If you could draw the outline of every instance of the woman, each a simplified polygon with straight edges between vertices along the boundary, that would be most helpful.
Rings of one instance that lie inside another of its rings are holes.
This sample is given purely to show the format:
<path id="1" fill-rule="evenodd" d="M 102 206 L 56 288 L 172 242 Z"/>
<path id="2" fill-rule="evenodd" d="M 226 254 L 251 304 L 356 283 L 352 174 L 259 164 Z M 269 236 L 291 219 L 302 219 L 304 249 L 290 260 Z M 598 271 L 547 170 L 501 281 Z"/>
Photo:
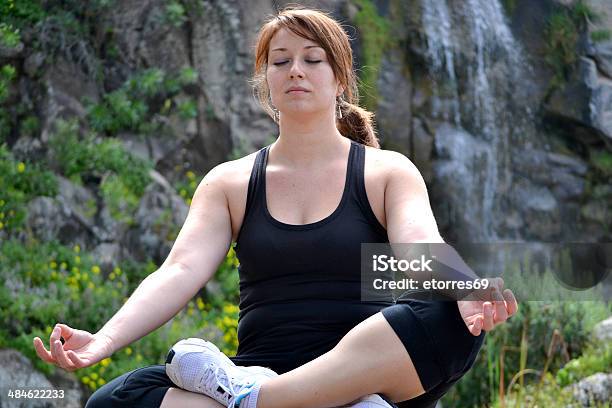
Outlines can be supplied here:
<path id="1" fill-rule="evenodd" d="M 234 240 L 240 264 L 241 292 L 238 354 L 231 361 L 242 366 L 264 366 L 285 374 L 268 380 L 248 406 L 340 406 L 367 394 L 380 394 L 393 401 L 409 400 L 413 407 L 430 407 L 470 368 L 483 341 L 484 333 L 516 312 L 516 302 L 510 290 L 493 292 L 492 302 L 360 302 L 360 243 L 365 242 L 441 242 L 423 179 L 413 164 L 401 154 L 380 150 L 371 123 L 372 114 L 356 106 L 356 82 L 348 38 L 338 23 L 320 11 L 288 8 L 263 25 L 257 42 L 254 84 L 261 103 L 279 125 L 279 136 L 272 145 L 238 160 L 224 163 L 211 170 L 197 188 L 186 220 L 171 251 L 161 268 L 146 278 L 112 319 L 95 335 L 59 324 L 51 335 L 49 352 L 38 337 L 33 340 L 39 357 L 70 371 L 91 365 L 159 327 L 175 315 L 213 275 Z M 208 397 L 176 388 L 161 365 L 128 372 L 105 385 L 91 397 L 86 407 L 128 406 L 133 407 L 220 407 L 219 403 Z"/>

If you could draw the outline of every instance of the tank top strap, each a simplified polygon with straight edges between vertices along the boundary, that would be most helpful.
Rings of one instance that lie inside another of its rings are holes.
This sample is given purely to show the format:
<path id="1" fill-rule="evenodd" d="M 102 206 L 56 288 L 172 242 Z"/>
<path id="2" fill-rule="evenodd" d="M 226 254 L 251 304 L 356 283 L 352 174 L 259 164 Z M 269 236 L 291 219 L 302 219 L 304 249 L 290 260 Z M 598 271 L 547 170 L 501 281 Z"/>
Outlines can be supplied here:
<path id="1" fill-rule="evenodd" d="M 265 200 L 264 181 L 262 178 L 264 174 L 264 168 L 268 150 L 270 146 L 268 145 L 258 151 L 252 169 L 248 186 L 247 198 L 244 217 L 243 219 L 246 220 L 253 207 L 257 204 Z"/>
<path id="2" fill-rule="evenodd" d="M 360 143 L 352 141 L 356 146 L 355 159 L 354 164 L 351 168 L 352 173 L 353 187 L 357 203 L 364 215 L 375 229 L 379 233 L 386 237 L 386 229 L 381 225 L 373 211 L 367 196 L 365 184 L 365 160 L 366 146 Z"/>

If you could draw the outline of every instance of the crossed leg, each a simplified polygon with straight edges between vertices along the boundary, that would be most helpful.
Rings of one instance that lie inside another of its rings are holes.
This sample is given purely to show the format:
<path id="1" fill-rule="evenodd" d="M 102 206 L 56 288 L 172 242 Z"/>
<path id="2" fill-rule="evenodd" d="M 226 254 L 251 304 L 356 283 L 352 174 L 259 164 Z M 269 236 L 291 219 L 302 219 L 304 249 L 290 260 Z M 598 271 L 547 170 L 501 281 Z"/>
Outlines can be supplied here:
<path id="1" fill-rule="evenodd" d="M 377 313 L 360 323 L 348 332 L 334 348 L 316 359 L 280 376 L 270 379 L 262 385 L 257 402 L 258 408 L 317 408 L 338 407 L 352 402 L 363 396 L 376 393 L 383 394 L 393 401 L 403 401 L 423 394 L 424 390 L 411 359 L 401 341 L 381 313 Z M 189 398 L 197 398 L 186 394 L 192 394 L 184 391 L 170 389 L 163 401 L 161 408 L 184 407 Z M 221 406 L 204 395 L 193 394 L 199 397 L 197 406 L 204 408 L 216 408 Z"/>

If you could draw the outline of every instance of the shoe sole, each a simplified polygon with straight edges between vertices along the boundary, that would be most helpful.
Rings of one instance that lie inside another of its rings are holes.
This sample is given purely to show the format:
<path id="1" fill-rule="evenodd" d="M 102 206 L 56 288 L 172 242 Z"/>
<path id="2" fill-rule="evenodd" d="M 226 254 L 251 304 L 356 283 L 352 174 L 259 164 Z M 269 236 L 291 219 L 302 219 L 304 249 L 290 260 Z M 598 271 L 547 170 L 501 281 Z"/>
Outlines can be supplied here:
<path id="1" fill-rule="evenodd" d="M 272 370 L 265 367 L 255 366 L 245 367 L 237 366 L 211 342 L 197 338 L 189 338 L 177 342 L 170 350 L 166 359 L 166 373 L 173 383 L 181 388 L 185 389 L 183 384 L 175 374 L 179 371 L 177 366 L 178 362 L 175 359 L 177 353 L 175 347 L 177 350 L 182 346 L 196 346 L 204 348 L 218 359 L 225 363 L 224 370 L 227 376 L 242 381 L 246 378 L 258 375 L 262 375 L 268 378 L 278 376 L 278 374 Z M 194 353 L 199 351 L 190 351 Z M 224 403 L 223 400 L 218 402 Z M 212 398 L 216 399 L 213 395 Z"/>

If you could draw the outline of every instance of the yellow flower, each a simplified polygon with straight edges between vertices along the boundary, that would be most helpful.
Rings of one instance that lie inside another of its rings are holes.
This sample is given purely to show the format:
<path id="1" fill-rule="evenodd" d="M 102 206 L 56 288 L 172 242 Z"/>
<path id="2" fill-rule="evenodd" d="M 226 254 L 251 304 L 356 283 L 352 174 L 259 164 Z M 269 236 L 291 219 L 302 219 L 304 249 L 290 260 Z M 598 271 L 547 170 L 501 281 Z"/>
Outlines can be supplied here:
<path id="1" fill-rule="evenodd" d="M 98 385 L 102 386 L 103 385 L 107 382 L 103 379 L 101 377 L 98 381 Z"/>
<path id="2" fill-rule="evenodd" d="M 181 197 L 186 197 L 187 193 L 188 192 L 184 189 L 181 189 L 179 193 Z"/>
<path id="3" fill-rule="evenodd" d="M 0 220 L 0 229 L 3 229 L 4 225 Z"/>
<path id="4" fill-rule="evenodd" d="M 73 267 L 72 269 L 72 273 L 76 275 L 79 273 L 79 268 L 77 267 Z"/>
<path id="5" fill-rule="evenodd" d="M 90 378 L 88 376 L 84 376 L 81 380 L 84 384 L 88 384 L 90 382 Z"/>
<path id="6" fill-rule="evenodd" d="M 132 354 L 133 351 L 131 347 L 127 347 L 125 350 L 125 352 L 128 356 Z"/>
<path id="7" fill-rule="evenodd" d="M 25 164 L 26 163 L 20 162 L 17 166 L 17 170 L 19 173 L 23 173 L 24 172 L 26 167 Z"/>
<path id="8" fill-rule="evenodd" d="M 186 199 L 187 206 L 188 205 L 190 206 L 192 202 L 192 200 L 193 199 L 190 198 Z"/>
<path id="9" fill-rule="evenodd" d="M 75 256 L 74 259 L 75 264 L 78 264 L 76 265 L 80 264 L 81 260 L 80 256 Z"/>
<path id="10" fill-rule="evenodd" d="M 92 273 L 96 274 L 96 275 L 100 273 L 100 271 L 101 271 L 99 266 L 97 265 L 93 265 L 91 269 Z"/>
<path id="11" fill-rule="evenodd" d="M 191 181 L 189 184 L 190 188 L 195 189 L 197 186 L 195 181 Z"/>
<path id="12" fill-rule="evenodd" d="M 119 267 L 115 267 L 113 270 L 114 273 L 118 276 L 120 276 L 122 272 L 120 268 Z"/>
<path id="13" fill-rule="evenodd" d="M 0 219 L 4 219 L 5 215 L 4 212 L 0 212 Z"/>
<path id="14" fill-rule="evenodd" d="M 136 359 L 137 362 L 139 362 L 143 360 L 143 358 L 141 354 L 137 354 L 135 359 Z"/>
<path id="15" fill-rule="evenodd" d="M 56 272 L 54 271 L 53 271 L 50 276 L 52 276 L 50 277 L 54 280 L 57 279 L 58 276 Z"/>
<path id="16" fill-rule="evenodd" d="M 187 171 L 186 174 L 187 178 L 191 180 L 195 178 L 195 174 L 191 171 Z"/>
<path id="17" fill-rule="evenodd" d="M 119 281 L 118 283 L 117 281 L 117 286 L 118 288 L 122 288 L 123 287 L 123 283 Z"/>
<path id="18" fill-rule="evenodd" d="M 67 264 L 64 262 L 63 261 L 60 265 L 61 270 L 62 269 L 66 269 L 67 268 Z"/>
<path id="19" fill-rule="evenodd" d="M 112 280 L 114 280 L 116 276 L 115 277 L 115 273 L 111 272 L 109 275 L 109 279 Z"/>
<path id="20" fill-rule="evenodd" d="M 204 308 L 204 303 L 201 298 L 198 298 L 197 301 L 197 306 L 199 310 L 203 310 Z"/>
<path id="21" fill-rule="evenodd" d="M 55 261 L 51 261 L 49 265 L 52 269 L 56 269 L 57 267 L 57 263 Z"/>
<path id="22" fill-rule="evenodd" d="M 104 367 L 108 366 L 110 364 L 111 358 L 106 358 L 101 361 L 101 365 Z"/>
<path id="23" fill-rule="evenodd" d="M 92 290 L 93 290 L 95 286 L 93 286 L 95 285 L 91 282 L 88 283 L 88 288 Z"/>
<path id="24" fill-rule="evenodd" d="M 98 374 L 96 373 L 92 373 L 90 376 L 92 380 L 97 380 L 98 378 Z"/>
<path id="25" fill-rule="evenodd" d="M 73 249 L 73 250 L 75 253 L 79 253 L 80 251 L 80 247 L 78 244 L 74 246 Z"/>

